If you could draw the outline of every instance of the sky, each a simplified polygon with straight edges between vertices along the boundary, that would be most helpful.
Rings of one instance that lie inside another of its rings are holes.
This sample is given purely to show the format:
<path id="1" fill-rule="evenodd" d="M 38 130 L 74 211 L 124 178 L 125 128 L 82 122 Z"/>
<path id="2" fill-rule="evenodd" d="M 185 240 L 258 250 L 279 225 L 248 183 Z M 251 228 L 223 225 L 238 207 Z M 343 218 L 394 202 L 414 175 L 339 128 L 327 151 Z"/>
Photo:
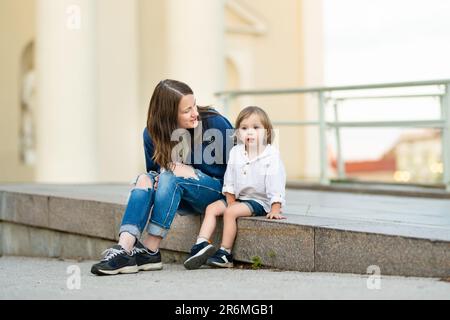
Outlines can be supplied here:
<path id="1" fill-rule="evenodd" d="M 324 0 L 325 60 L 325 85 L 363 84 L 442 79 L 450 79 L 450 0 Z M 419 101 L 379 101 L 368 106 L 358 102 L 353 102 L 340 110 L 345 120 L 387 120 L 392 119 L 401 120 L 405 115 L 410 119 L 432 119 L 439 115 L 436 101 L 423 99 Z M 399 135 L 399 129 L 353 129 L 342 132 L 343 150 L 345 158 L 354 160 L 375 159 L 392 146 Z M 368 139 L 375 143 L 368 144 Z"/>

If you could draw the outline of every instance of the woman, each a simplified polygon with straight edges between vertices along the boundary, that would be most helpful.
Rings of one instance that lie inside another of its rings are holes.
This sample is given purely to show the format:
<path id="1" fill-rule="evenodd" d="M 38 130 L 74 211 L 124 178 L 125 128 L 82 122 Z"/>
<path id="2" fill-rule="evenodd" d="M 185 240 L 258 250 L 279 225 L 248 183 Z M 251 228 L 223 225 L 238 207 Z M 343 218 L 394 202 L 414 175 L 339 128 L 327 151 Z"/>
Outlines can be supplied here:
<path id="1" fill-rule="evenodd" d="M 222 194 L 223 177 L 226 169 L 227 152 L 232 146 L 231 140 L 232 126 L 228 120 L 210 107 L 197 107 L 193 92 L 189 86 L 184 83 L 173 80 L 164 80 L 157 85 L 151 99 L 148 112 L 147 126 L 144 132 L 144 145 L 147 173 L 138 176 L 135 182 L 135 186 L 130 193 L 128 202 L 119 232 L 119 243 L 104 252 L 104 257 L 99 263 L 92 265 L 91 272 L 98 275 L 111 275 L 121 273 L 134 273 L 140 270 L 157 270 L 162 268 L 161 257 L 159 250 L 161 240 L 167 235 L 176 212 L 180 210 L 192 213 L 203 213 L 209 204 L 224 198 Z M 142 242 L 138 241 L 147 224 L 148 237 Z"/>

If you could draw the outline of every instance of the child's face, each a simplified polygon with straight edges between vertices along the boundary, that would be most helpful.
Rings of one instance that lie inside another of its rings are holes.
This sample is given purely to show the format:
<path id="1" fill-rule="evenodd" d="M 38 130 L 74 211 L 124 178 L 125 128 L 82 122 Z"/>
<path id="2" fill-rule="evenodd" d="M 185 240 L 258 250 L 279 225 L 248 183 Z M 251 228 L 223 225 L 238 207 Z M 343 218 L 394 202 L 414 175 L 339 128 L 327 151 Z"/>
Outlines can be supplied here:
<path id="1" fill-rule="evenodd" d="M 238 130 L 238 137 L 247 147 L 252 146 L 258 146 L 264 142 L 265 133 L 265 129 L 261 121 L 259 116 L 256 114 L 252 114 L 243 120 L 240 124 Z"/>

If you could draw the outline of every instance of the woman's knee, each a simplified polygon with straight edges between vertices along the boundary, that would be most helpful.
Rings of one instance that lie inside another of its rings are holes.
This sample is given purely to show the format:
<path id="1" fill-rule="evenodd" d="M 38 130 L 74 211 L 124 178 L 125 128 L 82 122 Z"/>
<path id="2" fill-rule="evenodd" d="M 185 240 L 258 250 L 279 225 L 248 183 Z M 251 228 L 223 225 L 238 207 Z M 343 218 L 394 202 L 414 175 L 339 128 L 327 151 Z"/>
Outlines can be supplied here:
<path id="1" fill-rule="evenodd" d="M 148 175 L 144 174 L 143 174 L 139 176 L 137 180 L 134 188 L 137 189 L 142 189 L 146 190 L 150 188 L 153 188 L 153 184 L 152 181 Z"/>
<path id="2" fill-rule="evenodd" d="M 188 165 L 181 164 L 177 164 L 174 169 L 173 172 L 173 173 L 176 177 L 191 178 L 198 179 L 198 176 L 197 176 L 193 167 Z"/>
<path id="3" fill-rule="evenodd" d="M 175 184 L 176 180 L 176 176 L 170 171 L 165 171 L 159 175 L 158 182 L 158 189 L 165 188 L 166 186 L 171 187 Z"/>

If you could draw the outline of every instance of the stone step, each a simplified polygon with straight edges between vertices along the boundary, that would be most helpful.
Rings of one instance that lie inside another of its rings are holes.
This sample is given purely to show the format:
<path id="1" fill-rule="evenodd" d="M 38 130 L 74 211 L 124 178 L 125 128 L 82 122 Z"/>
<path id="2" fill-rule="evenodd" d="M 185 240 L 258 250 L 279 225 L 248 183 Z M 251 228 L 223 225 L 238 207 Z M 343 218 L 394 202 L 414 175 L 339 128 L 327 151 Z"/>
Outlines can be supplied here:
<path id="1" fill-rule="evenodd" d="M 334 209 L 326 206 L 336 202 L 332 194 L 315 191 L 288 192 L 287 202 L 296 205 L 288 208 L 287 220 L 276 221 L 253 217 L 238 219 L 238 234 L 233 252 L 237 261 L 250 262 L 260 262 L 264 265 L 287 270 L 366 274 L 372 268 L 379 269 L 381 274 L 392 275 L 432 277 L 445 277 L 450 275 L 450 234 L 446 216 L 437 215 L 450 208 L 450 202 L 414 202 L 419 200 L 408 198 L 404 200 L 414 204 L 411 212 L 422 206 L 429 208 L 425 213 L 424 221 L 437 221 L 433 224 L 419 223 L 399 223 L 385 219 L 363 219 L 358 213 L 366 202 L 379 201 L 387 203 L 398 212 L 404 210 L 398 206 L 403 203 L 401 198 L 361 198 L 345 195 L 345 203 L 339 208 Z M 74 256 L 87 259 L 97 259 L 102 251 L 117 239 L 117 234 L 127 199 L 128 185 L 1 185 L 0 190 L 0 241 L 3 254 L 43 256 L 70 258 Z M 163 249 L 184 254 L 188 253 L 196 238 L 201 222 L 201 217 L 196 215 L 177 215 L 168 236 L 161 244 Z M 220 244 L 221 226 L 220 222 L 213 240 L 216 245 Z M 328 215 L 327 211 L 338 212 L 336 217 Z M 322 208 L 315 214 L 311 207 Z M 376 214 L 385 212 L 380 208 Z M 343 195 L 339 194 L 337 200 L 342 199 Z M 349 207 L 346 212 L 342 207 Z"/>

